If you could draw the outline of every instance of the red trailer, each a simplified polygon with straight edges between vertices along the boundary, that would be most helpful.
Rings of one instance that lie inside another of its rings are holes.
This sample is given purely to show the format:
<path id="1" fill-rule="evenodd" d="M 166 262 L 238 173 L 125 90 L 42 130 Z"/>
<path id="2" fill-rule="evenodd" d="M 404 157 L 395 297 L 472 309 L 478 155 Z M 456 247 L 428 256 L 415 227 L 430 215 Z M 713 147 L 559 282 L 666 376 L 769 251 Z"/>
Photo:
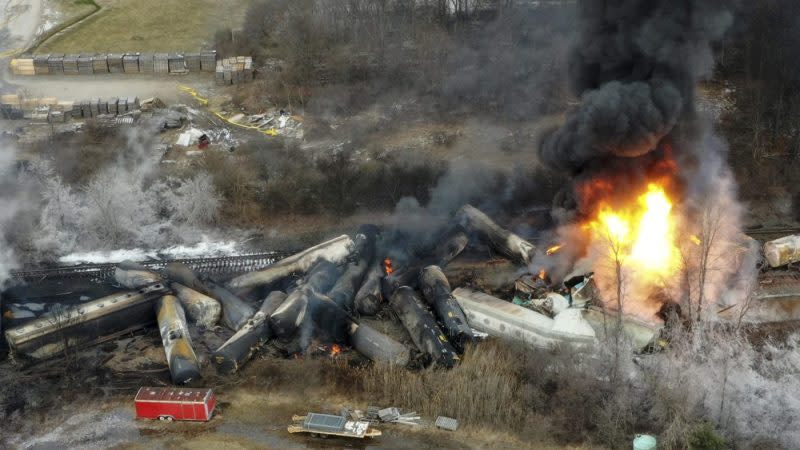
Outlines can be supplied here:
<path id="1" fill-rule="evenodd" d="M 210 420 L 216 404 L 216 398 L 212 389 L 157 387 L 141 387 L 137 393 L 135 400 L 136 418 L 167 420 L 206 421 Z"/>

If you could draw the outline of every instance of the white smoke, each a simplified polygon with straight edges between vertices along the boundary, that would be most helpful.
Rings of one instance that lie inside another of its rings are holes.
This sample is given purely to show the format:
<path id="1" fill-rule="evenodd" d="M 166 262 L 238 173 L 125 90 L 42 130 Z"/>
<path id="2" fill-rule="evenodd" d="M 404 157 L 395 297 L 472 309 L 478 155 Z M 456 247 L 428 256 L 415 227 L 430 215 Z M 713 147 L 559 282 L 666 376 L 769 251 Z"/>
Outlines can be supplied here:
<path id="1" fill-rule="evenodd" d="M 797 378 L 800 374 L 800 336 L 794 334 L 783 344 L 767 343 L 760 347 L 753 345 L 741 334 L 705 329 L 697 329 L 692 337 L 674 338 L 668 352 L 644 361 L 646 377 L 657 391 L 652 395 L 672 397 L 673 401 L 657 401 L 655 410 L 649 412 L 654 416 L 668 420 L 709 421 L 716 425 L 736 448 L 797 448 L 800 436 L 796 423 L 800 418 L 800 393 L 795 387 Z M 664 406 L 671 406 L 669 410 L 662 410 Z M 662 442 L 667 448 L 671 443 Z"/>
<path id="2" fill-rule="evenodd" d="M 14 148 L 0 142 L 0 288 L 4 285 L 9 277 L 10 273 L 18 264 L 13 248 L 8 236 L 12 222 L 21 207 L 20 200 L 17 196 L 16 175 L 15 171 L 16 159 L 16 152 Z"/>
<path id="3" fill-rule="evenodd" d="M 216 218 L 221 200 L 208 174 L 200 173 L 191 178 L 150 181 L 144 171 L 113 166 L 100 171 L 89 182 L 77 189 L 67 185 L 45 164 L 40 164 L 38 168 L 42 184 L 42 207 L 38 230 L 35 240 L 37 248 L 46 253 L 61 255 L 77 251 L 104 250 L 127 247 L 157 248 L 200 239 L 201 235 L 192 229 L 212 223 Z"/>
<path id="4" fill-rule="evenodd" d="M 115 151 L 117 156 L 111 163 L 99 168 L 80 184 L 70 184 L 61 177 L 57 160 L 44 159 L 30 162 L 24 170 L 15 170 L 15 156 L 12 147 L 4 146 L 0 155 L 3 191 L 0 195 L 0 225 L 2 232 L 0 268 L 0 281 L 6 278 L 10 269 L 21 259 L 32 261 L 53 260 L 70 253 L 137 248 L 146 251 L 182 244 L 194 244 L 202 241 L 216 241 L 214 230 L 209 228 L 216 220 L 222 201 L 210 175 L 202 171 L 185 178 L 167 177 L 160 168 L 161 154 L 157 131 L 136 127 L 125 132 L 126 144 L 118 149 L 108 148 L 109 152 Z"/>

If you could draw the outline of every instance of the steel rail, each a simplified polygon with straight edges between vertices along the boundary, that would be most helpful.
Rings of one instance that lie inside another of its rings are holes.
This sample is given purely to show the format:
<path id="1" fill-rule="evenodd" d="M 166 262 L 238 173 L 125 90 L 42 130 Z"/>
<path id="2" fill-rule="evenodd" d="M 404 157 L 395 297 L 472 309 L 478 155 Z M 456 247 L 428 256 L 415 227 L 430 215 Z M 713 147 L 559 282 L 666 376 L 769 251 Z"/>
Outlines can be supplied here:
<path id="1" fill-rule="evenodd" d="M 209 274 L 219 274 L 258 270 L 265 268 L 276 261 L 292 254 L 288 252 L 270 252 L 246 255 L 213 257 L 209 258 L 198 258 L 150 260 L 138 263 L 155 271 L 162 271 L 169 263 L 183 263 L 198 273 Z M 113 276 L 117 263 L 102 263 L 98 264 L 83 264 L 72 266 L 37 268 L 30 268 L 12 271 L 11 275 L 12 279 L 29 281 L 47 279 L 84 278 L 105 278 Z"/>

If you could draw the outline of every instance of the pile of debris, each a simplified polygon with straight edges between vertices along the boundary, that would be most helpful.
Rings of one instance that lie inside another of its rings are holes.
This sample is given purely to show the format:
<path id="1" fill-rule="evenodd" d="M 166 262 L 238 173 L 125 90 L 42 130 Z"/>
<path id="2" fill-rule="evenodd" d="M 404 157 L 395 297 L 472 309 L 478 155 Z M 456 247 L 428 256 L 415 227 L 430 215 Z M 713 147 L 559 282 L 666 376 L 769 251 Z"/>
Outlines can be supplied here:
<path id="1" fill-rule="evenodd" d="M 574 277 L 559 287 L 550 285 L 544 278 L 524 274 L 516 284 L 516 299 L 513 303 L 463 286 L 452 290 L 444 269 L 472 242 L 508 259 L 513 265 L 529 267 L 537 248 L 521 237 L 501 227 L 476 208 L 466 205 L 459 210 L 450 225 L 412 248 L 405 233 L 364 224 L 351 236 L 344 234 L 277 261 L 262 269 L 239 274 L 230 279 L 213 278 L 176 262 L 156 270 L 131 262 L 120 263 L 113 274 L 115 282 L 129 290 L 80 304 L 74 311 L 59 315 L 48 314 L 5 331 L 12 351 L 35 359 L 57 355 L 64 345 L 88 345 L 157 322 L 174 383 L 185 383 L 201 376 L 201 362 L 190 338 L 213 328 L 216 334 L 227 328 L 207 357 L 221 374 L 236 373 L 269 341 L 288 355 L 309 355 L 323 343 L 323 347 L 352 349 L 371 360 L 402 366 L 433 365 L 447 369 L 457 364 L 466 346 L 484 334 L 518 340 L 530 346 L 547 347 L 564 343 L 576 346 L 592 346 L 603 340 L 608 312 L 598 305 L 591 275 Z M 622 327 L 640 350 L 653 346 L 660 327 L 626 316 Z M 368 412 L 382 421 L 413 423 L 419 420 L 415 413 L 402 414 L 395 407 Z M 393 320 L 405 330 L 402 336 L 385 334 L 372 326 L 375 320 Z"/>
<path id="2" fill-rule="evenodd" d="M 75 311 L 57 317 L 49 315 L 6 331 L 6 336 L 12 350 L 19 354 L 40 358 L 56 355 L 66 342 L 79 346 L 151 323 L 156 316 L 174 383 L 184 383 L 200 376 L 199 361 L 191 343 L 189 325 L 208 330 L 219 322 L 235 334 L 212 353 L 210 358 L 222 373 L 236 372 L 268 339 L 282 339 L 294 353 L 305 353 L 314 338 L 353 348 L 371 360 L 406 366 L 412 358 L 407 346 L 361 322 L 356 316 L 376 314 L 384 301 L 394 310 L 423 359 L 445 367 L 453 367 L 464 345 L 475 339 L 465 317 L 452 295 L 440 267 L 445 265 L 463 250 L 468 241 L 465 230 L 454 232 L 423 259 L 412 260 L 403 267 L 392 269 L 378 254 L 379 228 L 365 224 L 353 237 L 345 235 L 330 240 L 283 259 L 261 270 L 240 275 L 223 285 L 180 264 L 170 264 L 161 274 L 131 262 L 120 263 L 114 274 L 115 282 L 131 290 L 81 304 Z M 531 256 L 517 253 L 521 248 L 532 250 L 532 246 L 508 248 L 501 243 L 508 240 L 492 238 L 499 227 L 487 231 L 491 242 L 497 242 L 505 252 L 527 260 Z M 409 286 L 422 287 L 423 297 Z M 441 318 L 444 332 L 430 308 Z M 476 222 L 473 226 L 480 230 L 485 224 Z"/>
<path id="3" fill-rule="evenodd" d="M 286 111 L 277 109 L 267 112 L 250 115 L 246 115 L 242 113 L 238 113 L 228 116 L 226 112 L 221 113 L 220 117 L 232 124 L 241 127 L 260 131 L 274 136 L 279 135 L 296 139 L 302 139 L 304 134 L 303 127 L 303 117 L 298 115 L 293 115 Z"/>
<path id="4" fill-rule="evenodd" d="M 406 413 L 401 413 L 399 408 L 395 407 L 386 408 L 377 410 L 377 417 L 381 422 L 411 425 L 419 425 L 420 416 L 416 412 Z M 370 419 L 369 414 L 367 419 Z"/>

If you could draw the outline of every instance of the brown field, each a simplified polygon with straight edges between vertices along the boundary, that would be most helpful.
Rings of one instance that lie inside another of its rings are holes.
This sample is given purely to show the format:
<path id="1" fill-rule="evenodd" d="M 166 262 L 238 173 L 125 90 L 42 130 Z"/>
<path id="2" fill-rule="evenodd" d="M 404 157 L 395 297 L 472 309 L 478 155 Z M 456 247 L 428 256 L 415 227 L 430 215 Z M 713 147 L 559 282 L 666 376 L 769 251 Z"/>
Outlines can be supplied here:
<path id="1" fill-rule="evenodd" d="M 215 31 L 226 28 L 238 28 L 242 22 L 247 8 L 248 0 L 231 0 L 223 2 L 208 0 L 197 0 L 190 2 L 178 0 L 144 0 L 134 1 L 112 0 L 98 0 L 97 3 L 102 9 L 82 22 L 50 38 L 37 49 L 36 53 L 122 52 L 127 51 L 155 52 L 192 51 L 212 47 Z"/>

